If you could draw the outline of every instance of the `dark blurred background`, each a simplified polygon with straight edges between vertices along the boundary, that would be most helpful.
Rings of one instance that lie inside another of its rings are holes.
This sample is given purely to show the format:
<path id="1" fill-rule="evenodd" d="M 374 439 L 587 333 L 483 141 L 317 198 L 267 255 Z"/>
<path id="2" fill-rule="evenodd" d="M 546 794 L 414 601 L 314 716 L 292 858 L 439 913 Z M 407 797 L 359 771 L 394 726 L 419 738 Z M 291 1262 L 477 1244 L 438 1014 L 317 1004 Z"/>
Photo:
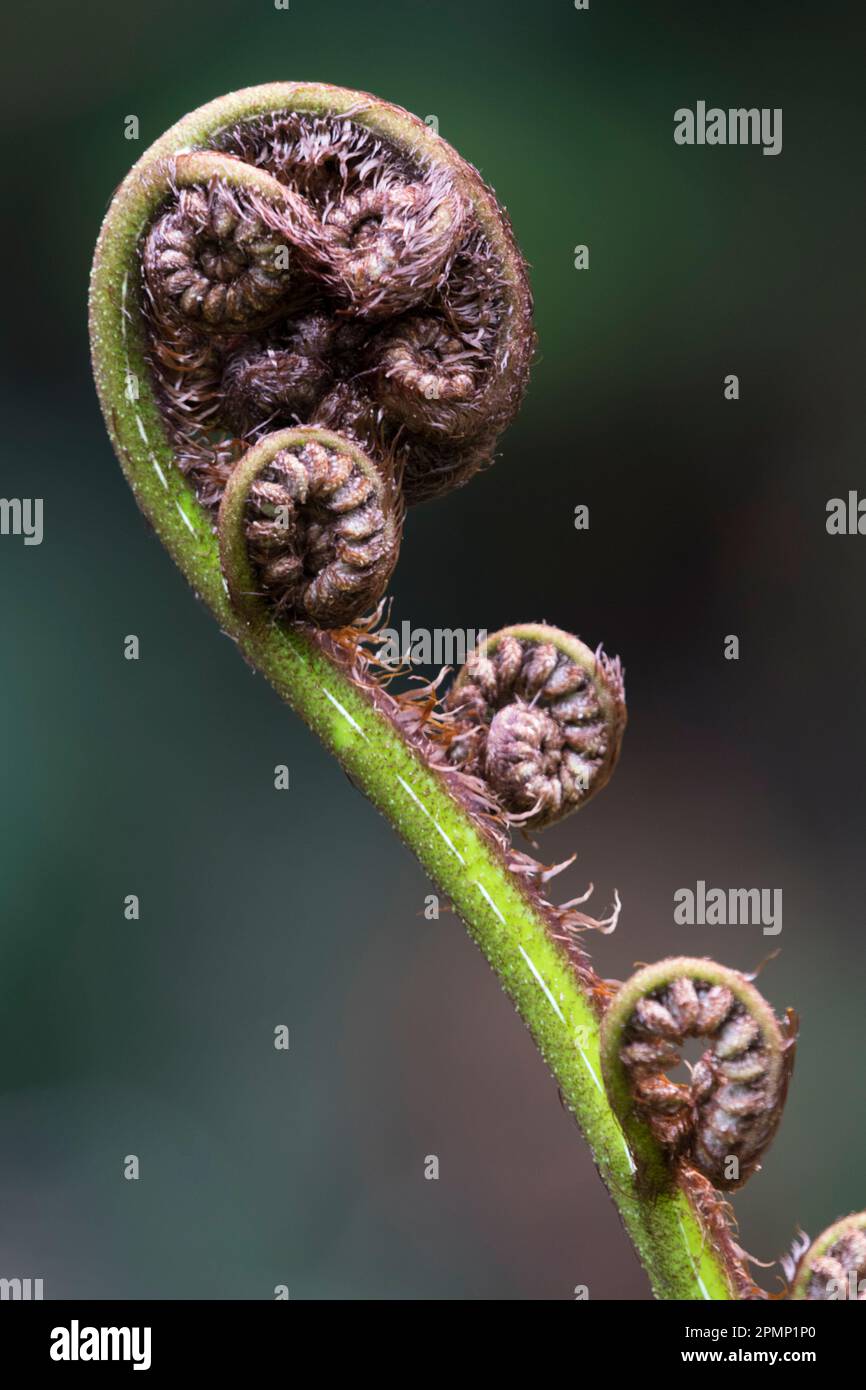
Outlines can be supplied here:
<path id="1" fill-rule="evenodd" d="M 760 978 L 764 993 L 803 1016 L 798 1064 L 782 1128 L 762 1171 L 735 1200 L 743 1245 L 766 1261 L 787 1248 L 798 1225 L 813 1233 L 866 1201 L 864 1081 L 865 538 L 827 536 L 825 502 L 866 483 L 863 465 L 863 30 L 859 10 L 836 5 L 609 3 L 383 3 L 150 3 L 49 5 L 6 15 L 4 327 L 11 351 L 5 378 L 2 495 L 45 498 L 45 543 L 2 537 L 3 918 L 0 940 L 0 1276 L 43 1277 L 46 1296 L 269 1298 L 281 1283 L 296 1297 L 566 1299 L 583 1283 L 593 1298 L 646 1299 L 648 1284 L 532 1042 L 457 919 L 421 916 L 429 886 L 414 861 L 309 734 L 224 639 L 139 517 L 106 438 L 89 375 L 84 304 L 93 245 L 110 193 L 146 146 L 185 112 L 230 89 L 276 79 L 317 79 L 368 90 L 439 121 L 440 132 L 498 189 L 532 268 L 540 346 L 528 399 L 495 468 L 463 491 L 411 514 L 395 585 L 394 620 L 429 627 L 487 627 L 546 618 L 624 657 L 631 720 L 615 781 L 586 811 L 543 837 L 545 859 L 580 853 L 562 895 L 594 882 L 600 911 L 618 887 L 625 905 L 617 934 L 590 942 L 599 971 L 612 977 L 671 951 L 713 955 L 743 970 L 782 947 Z M 697 103 L 784 108 L 784 152 L 674 146 L 673 110 Z M 782 888 L 785 927 L 775 939 L 750 926 L 676 927 L 672 893 L 703 878 L 709 885 Z M 274 764 L 291 766 L 292 792 L 274 793 Z M 141 921 L 124 921 L 125 894 L 141 895 Z M 741 400 L 723 400 L 723 377 L 739 374 Z M 140 636 L 141 660 L 122 659 L 125 634 Z M 141 1180 L 123 1180 L 124 1155 L 139 1155 Z M 590 505 L 590 532 L 572 527 L 577 503 Z M 740 662 L 723 660 L 723 639 L 740 636 Z M 590 245 L 590 271 L 573 269 L 576 244 Z M 289 1053 L 272 1048 L 277 1024 L 291 1028 Z M 126 115 L 140 117 L 140 143 L 123 139 Z M 440 1181 L 424 1181 L 425 1155 L 439 1155 Z"/>

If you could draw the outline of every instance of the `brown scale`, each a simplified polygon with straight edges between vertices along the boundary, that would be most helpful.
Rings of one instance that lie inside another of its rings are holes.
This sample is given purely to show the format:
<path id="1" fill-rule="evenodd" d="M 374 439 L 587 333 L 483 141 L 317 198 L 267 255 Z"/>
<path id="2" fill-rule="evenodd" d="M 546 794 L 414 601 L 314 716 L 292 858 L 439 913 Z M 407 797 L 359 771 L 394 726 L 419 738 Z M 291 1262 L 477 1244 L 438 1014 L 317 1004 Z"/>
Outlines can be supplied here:
<path id="1" fill-rule="evenodd" d="M 399 447 L 404 458 L 403 481 L 404 498 L 408 506 L 436 499 L 466 484 L 480 471 L 493 463 L 498 435 L 483 434 L 455 442 L 412 434 L 400 437 Z"/>
<path id="2" fill-rule="evenodd" d="M 472 231 L 464 242 L 454 260 L 449 277 L 440 287 L 435 302 L 438 309 L 454 330 L 477 348 L 482 349 L 488 346 L 500 323 L 504 309 L 501 265 L 486 239 L 480 232 Z"/>
<path id="3" fill-rule="evenodd" d="M 749 1176 L 776 1129 L 784 1093 L 780 1070 L 758 1024 L 730 989 L 682 977 L 638 1002 L 625 1032 L 620 1057 L 629 1075 L 634 1102 L 663 1147 L 686 1157 L 719 1188 L 734 1189 Z M 672 1082 L 664 1073 L 680 1063 L 680 1048 L 689 1037 L 707 1037 L 712 1044 L 694 1067 L 689 1084 Z M 726 1177 L 726 1164 L 732 1156 L 738 1160 L 737 1178 Z"/>
<path id="4" fill-rule="evenodd" d="M 224 350 L 220 339 L 166 319 L 154 324 L 152 304 L 146 319 L 150 332 L 148 358 L 161 406 L 173 440 L 175 458 L 180 469 L 193 480 L 202 507 L 218 507 L 228 474 L 237 457 L 237 450 L 230 440 L 218 438 L 224 415 L 224 399 L 222 385 Z"/>
<path id="5" fill-rule="evenodd" d="M 296 188 L 322 212 L 340 198 L 397 176 L 407 183 L 417 176 L 417 167 L 398 154 L 370 131 L 344 117 L 316 117 L 300 112 L 284 112 L 242 123 L 219 136 L 215 142 L 217 147 L 268 171 L 284 183 Z"/>
<path id="6" fill-rule="evenodd" d="M 332 373 L 326 361 L 284 348 L 258 346 L 242 349 L 229 360 L 222 378 L 222 417 L 238 435 L 247 435 L 255 429 L 273 428 L 278 424 L 291 424 L 311 416 L 319 399 L 332 383 Z"/>
<path id="7" fill-rule="evenodd" d="M 438 378 L 449 388 L 451 374 L 462 389 L 471 375 L 472 389 L 460 396 L 445 389 L 439 402 L 432 398 L 426 410 L 423 403 L 391 403 L 391 412 L 408 426 L 404 488 L 407 504 L 431 500 L 461 486 L 494 461 L 497 438 L 516 413 L 522 398 L 533 341 L 504 349 L 500 334 L 504 311 L 501 265 L 483 236 L 474 231 L 468 235 L 453 262 L 450 272 L 433 297 L 428 312 L 439 329 L 439 344 L 436 355 L 445 357 L 445 371 L 437 367 Z"/>
<path id="8" fill-rule="evenodd" d="M 605 715 L 592 675 L 552 644 L 524 641 L 506 634 L 489 656 L 483 649 L 469 657 L 464 679 L 449 692 L 445 708 L 462 714 L 468 728 L 451 743 L 450 758 L 470 770 L 480 771 L 512 818 L 536 829 L 545 826 L 568 814 L 602 786 L 611 772 L 622 727 Z M 605 684 L 624 711 L 619 665 L 599 657 L 594 677 Z"/>
<path id="9" fill-rule="evenodd" d="M 183 325 L 165 322 L 158 332 L 152 331 L 149 358 L 163 400 L 174 427 L 180 431 L 194 423 L 202 431 L 207 430 L 219 416 L 222 403 L 221 377 L 222 373 L 222 358 L 215 339 Z"/>
<path id="10" fill-rule="evenodd" d="M 337 319 L 323 305 L 272 329 L 268 335 L 255 339 L 246 338 L 229 354 L 222 380 L 222 420 L 239 435 L 250 436 L 282 426 L 303 423 L 325 424 L 367 446 L 377 433 L 350 428 L 353 416 L 357 416 L 364 388 L 353 391 L 351 402 L 346 390 L 340 390 L 344 378 L 354 376 L 370 332 L 364 324 Z"/>
<path id="11" fill-rule="evenodd" d="M 359 445 L 364 452 L 377 459 L 383 474 L 390 476 L 392 472 L 390 452 L 382 425 L 381 412 L 370 392 L 360 383 L 337 382 L 319 402 L 312 414 L 311 423 L 315 426 L 339 432 Z"/>
<path id="12" fill-rule="evenodd" d="M 337 627 L 379 600 L 396 563 L 399 539 L 389 513 L 384 485 L 363 471 L 352 457 L 312 441 L 280 452 L 251 487 L 246 532 L 250 545 L 250 557 L 278 614 L 303 619 L 324 627 Z"/>

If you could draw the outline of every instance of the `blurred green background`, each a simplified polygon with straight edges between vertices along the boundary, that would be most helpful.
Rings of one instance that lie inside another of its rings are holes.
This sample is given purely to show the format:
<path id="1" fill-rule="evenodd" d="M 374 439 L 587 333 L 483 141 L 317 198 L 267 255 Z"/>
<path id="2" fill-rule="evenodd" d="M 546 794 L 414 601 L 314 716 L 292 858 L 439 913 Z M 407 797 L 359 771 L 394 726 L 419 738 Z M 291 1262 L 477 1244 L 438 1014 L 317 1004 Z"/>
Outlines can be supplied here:
<path id="1" fill-rule="evenodd" d="M 533 1044 L 456 918 L 423 919 L 427 881 L 385 824 L 215 627 L 139 517 L 106 439 L 89 375 L 84 304 L 92 246 L 111 191 L 145 147 L 183 113 L 230 89 L 276 79 L 315 79 L 366 89 L 439 121 L 440 132 L 496 186 L 531 265 L 541 347 L 528 398 L 495 468 L 463 491 L 411 514 L 395 583 L 394 619 L 426 627 L 487 627 L 546 618 L 624 657 L 631 717 L 620 768 L 605 795 L 542 841 L 549 862 L 578 850 L 563 896 L 594 880 L 600 911 L 618 887 L 625 905 L 617 935 L 590 942 L 600 973 L 614 977 L 670 951 L 710 954 L 744 970 L 781 945 L 760 986 L 777 1007 L 794 1004 L 803 1018 L 798 1064 L 782 1128 L 762 1171 L 736 1199 L 742 1244 L 764 1260 L 865 1202 L 864 1035 L 864 539 L 826 536 L 826 499 L 866 483 L 863 467 L 863 19 L 854 7 L 590 3 L 385 3 L 143 3 L 46 4 L 5 18 L 6 241 L 3 495 L 45 498 L 44 544 L 0 539 L 4 600 L 0 706 L 5 754 L 0 962 L 0 1275 L 44 1278 L 46 1296 L 269 1298 L 281 1283 L 296 1297 L 567 1299 L 580 1283 L 596 1298 L 646 1299 L 647 1283 Z M 769 159 L 754 148 L 676 148 L 673 109 L 697 102 L 784 108 L 784 153 Z M 672 893 L 696 882 L 784 889 L 784 932 L 775 939 L 750 926 L 675 927 Z M 291 766 L 292 792 L 273 791 L 274 764 Z M 725 634 L 741 636 L 740 662 L 722 660 Z M 141 921 L 123 920 L 125 894 L 141 895 Z M 726 373 L 740 375 L 741 401 L 723 401 Z M 590 532 L 572 529 L 576 504 L 591 506 Z M 290 1052 L 273 1051 L 273 1027 L 290 1026 Z M 138 664 L 121 656 L 126 633 L 141 638 Z M 575 244 L 590 244 L 590 271 L 573 269 Z M 141 142 L 124 140 L 125 115 L 139 115 Z M 440 1181 L 423 1180 L 426 1154 L 439 1155 Z M 121 1176 L 128 1153 L 141 1161 L 139 1182 Z"/>

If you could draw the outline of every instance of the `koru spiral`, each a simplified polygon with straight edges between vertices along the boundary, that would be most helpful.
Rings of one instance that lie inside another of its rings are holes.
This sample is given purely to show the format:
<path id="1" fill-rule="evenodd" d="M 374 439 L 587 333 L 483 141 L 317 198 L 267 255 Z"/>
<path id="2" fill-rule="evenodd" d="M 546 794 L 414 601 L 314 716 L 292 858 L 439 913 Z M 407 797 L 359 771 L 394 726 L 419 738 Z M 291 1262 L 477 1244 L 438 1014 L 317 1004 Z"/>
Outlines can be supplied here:
<path id="1" fill-rule="evenodd" d="M 256 478 L 245 492 L 244 534 L 249 546 L 249 582 L 277 619 L 338 628 L 369 611 L 385 591 L 397 560 L 405 506 L 443 495 L 492 461 L 498 437 L 519 408 L 534 347 L 529 283 L 505 215 L 476 171 L 414 116 L 359 93 L 351 103 L 339 89 L 318 88 L 317 109 L 272 109 L 224 124 L 191 150 L 169 154 L 146 174 L 154 211 L 140 244 L 141 303 L 146 326 L 146 354 L 177 463 L 221 529 L 224 499 L 237 469 Z M 267 465 L 246 467 L 249 454 L 264 447 Z M 236 543 L 220 534 L 221 554 L 237 554 Z M 287 429 L 296 432 L 290 445 L 276 446 Z M 227 571 L 229 590 L 238 594 L 238 576 Z M 340 98 L 328 114 L 327 92 Z"/>
<path id="2" fill-rule="evenodd" d="M 445 702 L 457 732 L 450 748 L 450 761 L 480 775 L 512 821 L 537 830 L 558 821 L 586 802 L 608 782 L 618 759 L 626 718 L 623 677 L 619 661 L 589 648 L 576 637 L 539 623 L 503 629 L 490 637 L 472 653 L 449 692 Z"/>
<path id="3" fill-rule="evenodd" d="M 745 975 L 709 960 L 677 957 L 640 969 L 618 990 L 605 1013 L 602 1026 L 602 1062 L 607 1089 L 626 1124 L 632 1110 L 645 1121 L 670 1159 L 685 1159 L 722 1191 L 737 1189 L 755 1171 L 780 1122 L 794 1060 L 796 1019 L 790 1014 L 781 1022 Z M 689 1038 L 705 1038 L 709 1044 L 685 1083 L 672 1081 L 666 1074 L 681 1062 L 681 1049 Z"/>

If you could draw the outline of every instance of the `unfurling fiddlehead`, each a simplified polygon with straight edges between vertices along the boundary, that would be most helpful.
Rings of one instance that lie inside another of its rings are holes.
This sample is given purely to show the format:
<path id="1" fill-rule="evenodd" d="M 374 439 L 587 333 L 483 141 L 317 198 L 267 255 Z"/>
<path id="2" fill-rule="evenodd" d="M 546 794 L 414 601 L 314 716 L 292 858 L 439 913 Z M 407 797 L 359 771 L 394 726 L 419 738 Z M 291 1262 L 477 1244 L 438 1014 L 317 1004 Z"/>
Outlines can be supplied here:
<path id="1" fill-rule="evenodd" d="M 458 732 L 451 746 L 451 761 L 481 775 L 512 821 L 540 829 L 570 814 L 608 783 L 618 758 L 626 719 L 623 679 L 619 661 L 593 651 L 575 637 L 545 625 L 525 625 L 504 629 L 491 637 L 474 652 L 453 685 L 446 702 Z"/>
<path id="2" fill-rule="evenodd" d="M 216 514 L 232 475 L 258 446 L 289 428 L 308 432 L 309 449 L 296 434 L 291 459 L 275 445 L 251 489 L 247 533 L 253 572 L 276 617 L 306 620 L 320 627 L 344 626 L 371 608 L 384 592 L 397 559 L 404 507 L 457 487 L 492 458 L 495 441 L 520 404 L 532 350 L 531 301 L 522 262 L 505 219 L 475 171 L 429 133 L 418 144 L 370 129 L 350 115 L 326 116 L 288 110 L 236 121 L 214 133 L 203 150 L 170 156 L 147 172 L 156 207 L 141 245 L 142 290 L 147 322 L 147 353 L 179 466 L 193 482 L 199 502 Z M 280 507 L 278 488 L 294 519 L 281 533 L 269 510 Z M 330 474 L 326 477 L 321 431 L 330 432 Z M 348 477 L 337 483 L 347 467 L 352 475 L 352 518 L 346 514 Z"/>
<path id="3" fill-rule="evenodd" d="M 626 718 L 620 663 L 553 628 L 530 625 L 499 632 L 471 657 L 441 708 L 437 684 L 395 698 L 376 664 L 373 609 L 394 571 L 405 507 L 458 487 L 492 460 L 496 440 L 519 406 L 534 344 L 527 276 L 506 219 L 477 173 L 415 117 L 368 96 L 318 84 L 279 84 L 228 95 L 184 119 L 151 147 L 118 189 L 99 238 L 91 290 L 91 335 L 96 379 L 109 432 L 140 505 L 188 579 L 242 652 L 333 751 L 351 778 L 394 825 L 466 923 L 528 1024 L 588 1142 L 660 1298 L 750 1296 L 751 1285 L 711 1182 L 731 1187 L 722 1159 L 737 1157 L 740 1181 L 754 1166 L 776 1127 L 793 1054 L 792 1038 L 743 977 L 703 962 L 667 962 L 614 998 L 581 949 L 580 931 L 614 927 L 620 907 L 602 924 L 580 912 L 582 898 L 554 907 L 545 885 L 572 861 L 546 866 L 507 844 L 510 825 L 544 828 L 580 806 L 605 785 L 617 761 Z M 687 1087 L 676 1089 L 663 1075 L 684 1038 L 706 1032 L 711 1044 Z M 669 1180 L 673 1158 L 694 1180 L 662 1184 L 648 1201 L 642 1173 L 651 1150 Z"/>
<path id="4" fill-rule="evenodd" d="M 831 1226 L 806 1249 L 796 1267 L 792 1280 L 790 1297 L 795 1300 L 849 1300 L 866 1301 L 866 1212 L 861 1212 L 843 1219 Z"/>
<path id="5" fill-rule="evenodd" d="M 684 1159 L 723 1191 L 737 1189 L 755 1170 L 778 1127 L 794 1062 L 796 1021 L 790 1012 L 781 1023 L 746 976 L 708 960 L 679 957 L 640 969 L 618 990 L 605 1015 L 602 1028 L 602 1060 L 607 1087 L 627 1129 L 633 1107 L 671 1159 Z M 706 1038 L 710 1045 L 691 1071 L 689 1083 L 674 1083 L 665 1073 L 681 1062 L 681 1049 L 688 1038 Z"/>

